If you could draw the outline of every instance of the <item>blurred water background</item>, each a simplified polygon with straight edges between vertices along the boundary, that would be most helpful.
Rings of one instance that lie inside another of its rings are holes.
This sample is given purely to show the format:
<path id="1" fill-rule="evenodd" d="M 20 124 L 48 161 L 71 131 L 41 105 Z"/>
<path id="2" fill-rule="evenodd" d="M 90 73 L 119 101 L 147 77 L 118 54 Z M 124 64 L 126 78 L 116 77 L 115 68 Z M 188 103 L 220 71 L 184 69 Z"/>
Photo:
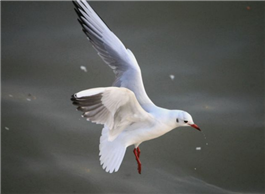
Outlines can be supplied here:
<path id="1" fill-rule="evenodd" d="M 137 165 L 132 151 L 134 147 L 129 147 L 119 171 L 113 174 L 106 173 L 99 164 L 98 149 L 100 135 L 102 126 L 89 123 L 84 120 L 71 104 L 70 97 L 73 93 L 84 89 L 110 85 L 114 80 L 114 75 L 109 67 L 103 63 L 86 39 L 79 24 L 71 2 L 1 2 L 2 52 L 1 70 L 2 80 L 1 140 L 2 152 L 2 193 L 228 193 L 264 193 L 264 23 L 264 2 L 91 2 L 91 6 L 96 10 L 112 30 L 135 55 L 141 67 L 147 93 L 155 104 L 170 109 L 182 109 L 192 114 L 195 122 L 201 127 L 206 137 L 192 128 L 179 128 L 157 139 L 141 144 L 142 175 L 137 174 Z"/>

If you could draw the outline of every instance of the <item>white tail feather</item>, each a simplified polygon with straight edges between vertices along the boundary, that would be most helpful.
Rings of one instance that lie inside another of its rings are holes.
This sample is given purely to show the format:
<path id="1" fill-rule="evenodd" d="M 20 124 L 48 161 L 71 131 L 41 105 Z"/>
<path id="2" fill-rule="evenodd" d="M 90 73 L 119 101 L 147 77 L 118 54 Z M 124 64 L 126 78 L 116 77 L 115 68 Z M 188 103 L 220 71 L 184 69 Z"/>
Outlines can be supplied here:
<path id="1" fill-rule="evenodd" d="M 125 154 L 126 148 L 126 146 L 122 144 L 119 140 L 120 139 L 116 139 L 113 141 L 108 141 L 108 136 L 109 130 L 106 125 L 102 130 L 102 134 L 100 138 L 100 147 L 99 145 L 100 151 L 100 162 L 102 166 L 103 164 L 103 170 L 104 168 L 106 172 L 112 173 L 115 171 L 116 173 L 119 169 Z"/>

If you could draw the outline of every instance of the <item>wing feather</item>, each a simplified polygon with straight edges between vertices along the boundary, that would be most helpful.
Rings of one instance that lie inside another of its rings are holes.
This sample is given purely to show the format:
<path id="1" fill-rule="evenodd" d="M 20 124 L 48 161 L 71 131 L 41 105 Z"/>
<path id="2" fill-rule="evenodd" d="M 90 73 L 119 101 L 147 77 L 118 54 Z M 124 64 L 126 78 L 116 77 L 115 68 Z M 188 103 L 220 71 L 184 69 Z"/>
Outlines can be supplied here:
<path id="1" fill-rule="evenodd" d="M 95 123 L 102 124 L 106 125 L 109 129 L 109 140 L 112 141 L 128 126 L 135 122 L 147 121 L 147 122 L 152 120 L 152 116 L 143 109 L 138 102 L 133 92 L 125 88 L 111 87 L 105 88 L 96 88 L 82 91 L 77 93 L 72 96 L 72 100 L 74 105 L 78 106 L 77 109 L 83 112 L 82 116 L 88 120 Z"/>
<path id="2" fill-rule="evenodd" d="M 116 80 L 114 81 L 113 86 L 120 87 L 124 87 L 134 92 L 135 95 L 141 106 L 148 112 L 154 105 L 147 95 L 145 91 L 142 79 L 141 72 L 140 68 L 133 54 L 130 50 L 126 48 L 116 35 L 111 31 L 103 21 L 89 5 L 85 0 L 78 0 L 73 2 L 75 6 L 75 10 L 78 16 L 78 20 L 82 27 L 83 32 L 85 33 L 93 47 L 97 52 L 104 62 L 109 65 L 114 72 L 116 76 Z"/>

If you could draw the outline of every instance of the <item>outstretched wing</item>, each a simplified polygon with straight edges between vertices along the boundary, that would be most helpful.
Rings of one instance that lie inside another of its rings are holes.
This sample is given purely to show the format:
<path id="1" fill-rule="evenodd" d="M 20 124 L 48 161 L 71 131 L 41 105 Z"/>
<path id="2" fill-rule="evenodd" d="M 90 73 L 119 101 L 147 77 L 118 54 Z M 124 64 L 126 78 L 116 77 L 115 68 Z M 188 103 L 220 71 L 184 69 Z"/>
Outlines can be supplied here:
<path id="1" fill-rule="evenodd" d="M 73 104 L 78 106 L 77 109 L 83 112 L 83 117 L 90 121 L 98 124 L 102 124 L 106 125 L 109 129 L 109 141 L 113 140 L 125 129 L 130 125 L 136 122 L 152 122 L 152 116 L 143 109 L 138 102 L 133 92 L 125 88 L 111 87 L 105 88 L 96 88 L 82 91 L 75 94 L 72 97 Z"/>
<path id="2" fill-rule="evenodd" d="M 119 87 L 124 87 L 129 89 L 135 93 L 136 97 L 143 108 L 148 111 L 154 105 L 147 95 L 145 91 L 142 79 L 141 72 L 140 68 L 132 52 L 128 49 L 126 49 L 122 42 L 115 35 L 105 24 L 101 19 L 88 4 L 85 0 L 78 0 L 74 2 L 76 12 L 80 18 L 78 20 L 83 28 L 84 33 L 86 34 L 90 42 L 104 62 L 108 64 L 113 70 L 116 76 L 116 79 L 113 85 Z"/>

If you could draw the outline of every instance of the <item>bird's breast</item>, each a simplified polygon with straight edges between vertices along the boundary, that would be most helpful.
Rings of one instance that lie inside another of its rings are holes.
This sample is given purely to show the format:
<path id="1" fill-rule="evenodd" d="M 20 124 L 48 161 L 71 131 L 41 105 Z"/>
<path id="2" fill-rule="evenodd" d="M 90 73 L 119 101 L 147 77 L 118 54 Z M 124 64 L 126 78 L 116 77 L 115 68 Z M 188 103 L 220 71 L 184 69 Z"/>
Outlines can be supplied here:
<path id="1" fill-rule="evenodd" d="M 131 125 L 125 130 L 124 129 L 123 137 L 126 142 L 127 146 L 139 143 L 153 139 L 154 139 L 163 135 L 171 130 L 168 126 L 162 124 L 156 123 L 152 125 L 147 125 L 145 126 L 138 123 L 135 123 Z"/>

